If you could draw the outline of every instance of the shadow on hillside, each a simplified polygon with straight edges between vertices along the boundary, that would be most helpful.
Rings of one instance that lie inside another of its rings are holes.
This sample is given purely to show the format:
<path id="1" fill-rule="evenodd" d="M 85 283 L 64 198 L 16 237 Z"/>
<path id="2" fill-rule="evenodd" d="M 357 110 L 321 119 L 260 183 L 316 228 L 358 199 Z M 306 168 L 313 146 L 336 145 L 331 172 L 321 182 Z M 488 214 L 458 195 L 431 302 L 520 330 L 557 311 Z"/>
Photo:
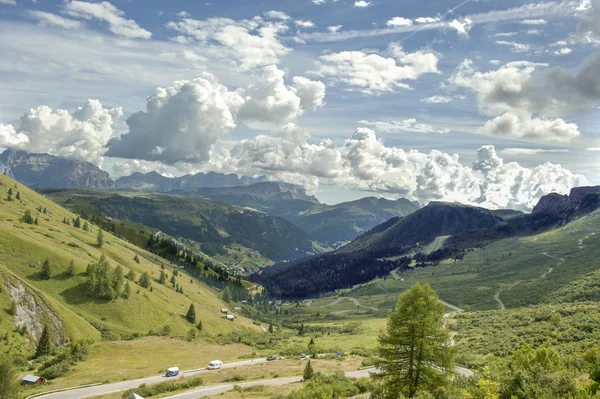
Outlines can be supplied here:
<path id="1" fill-rule="evenodd" d="M 100 299 L 94 298 L 89 294 L 88 283 L 82 283 L 77 285 L 63 291 L 60 294 L 65 300 L 68 304 L 73 305 L 79 305 L 92 303 L 97 304 L 105 304 L 110 302 L 110 300 Z"/>

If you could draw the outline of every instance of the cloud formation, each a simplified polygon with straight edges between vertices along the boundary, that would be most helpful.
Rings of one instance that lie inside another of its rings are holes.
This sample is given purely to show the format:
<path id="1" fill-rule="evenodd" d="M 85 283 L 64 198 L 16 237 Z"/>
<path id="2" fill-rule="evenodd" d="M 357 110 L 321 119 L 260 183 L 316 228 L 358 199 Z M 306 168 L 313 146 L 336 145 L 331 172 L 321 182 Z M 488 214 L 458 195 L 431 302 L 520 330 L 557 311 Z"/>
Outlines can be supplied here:
<path id="1" fill-rule="evenodd" d="M 107 156 L 163 162 L 170 165 L 183 162 L 195 164 L 207 161 L 210 157 L 212 147 L 218 138 L 227 134 L 240 125 L 262 128 L 278 127 L 295 120 L 306 111 L 320 107 L 323 103 L 325 92 L 325 84 L 302 77 L 293 77 L 291 86 L 284 83 L 284 73 L 275 66 L 264 67 L 262 75 L 250 86 L 232 91 L 217 81 L 213 75 L 206 73 L 190 81 L 177 81 L 165 88 L 157 88 L 154 95 L 148 99 L 146 109 L 130 116 L 127 120 L 129 132 L 109 141 Z"/>
<path id="2" fill-rule="evenodd" d="M 366 120 L 362 120 L 358 122 L 359 124 L 372 127 L 379 132 L 394 133 L 404 132 L 423 133 L 438 133 L 445 134 L 449 133 L 449 129 L 443 128 L 437 128 L 428 124 L 420 123 L 419 124 L 415 118 L 408 118 L 410 119 L 385 121 L 377 121 L 373 122 Z"/>
<path id="3" fill-rule="evenodd" d="M 267 174 L 274 178 L 303 184 L 315 190 L 319 183 L 326 183 L 359 190 L 385 192 L 424 202 L 435 200 L 457 201 L 489 207 L 507 207 L 515 209 L 530 210 L 544 194 L 554 191 L 567 194 L 571 187 L 588 184 L 585 178 L 557 165 L 548 163 L 532 168 L 525 168 L 514 162 L 506 163 L 497 155 L 494 146 L 485 146 L 479 149 L 476 162 L 471 166 L 462 164 L 458 156 L 434 150 L 428 153 L 386 146 L 371 129 L 364 127 L 358 128 L 352 136 L 339 145 L 327 139 L 312 143 L 307 142 L 308 135 L 296 126 L 292 126 L 287 133 L 274 136 L 259 136 L 253 139 L 242 141 L 229 150 L 221 150 L 211 161 L 211 166 L 226 171 Z"/>
<path id="4" fill-rule="evenodd" d="M 40 26 L 50 26 L 59 27 L 65 29 L 79 29 L 84 26 L 82 22 L 62 17 L 51 13 L 41 11 L 37 11 L 30 10 L 28 13 L 29 16 L 39 21 Z"/>
<path id="5" fill-rule="evenodd" d="M 89 20 L 97 20 L 107 23 L 111 32 L 116 35 L 133 39 L 137 38 L 148 39 L 152 38 L 152 33 L 140 27 L 135 21 L 124 17 L 125 13 L 107 1 L 92 3 L 84 1 L 72 0 L 64 5 L 63 9 L 65 13 L 72 17 Z"/>
<path id="6" fill-rule="evenodd" d="M 388 50 L 389 58 L 373 53 L 369 54 L 362 51 L 345 51 L 337 53 L 326 54 L 319 57 L 319 62 L 317 70 L 313 72 L 317 76 L 329 78 L 332 83 L 341 83 L 350 86 L 349 90 L 356 90 L 368 94 L 375 94 L 393 91 L 398 88 L 410 88 L 406 81 L 418 79 L 422 75 L 428 73 L 438 73 L 437 64 L 438 58 L 435 53 L 420 50 L 413 53 L 406 53 L 398 43 L 392 43 Z"/>
<path id="7" fill-rule="evenodd" d="M 105 145 L 113 134 L 113 120 L 123 114 L 120 108 L 107 109 L 97 100 L 88 100 L 84 105 L 71 114 L 65 110 L 53 110 L 46 106 L 41 106 L 28 110 L 18 121 L 8 124 L 0 124 L 0 146 L 22 149 L 32 152 L 49 153 L 67 158 L 92 162 L 101 166 L 103 160 L 102 156 L 106 150 Z"/>

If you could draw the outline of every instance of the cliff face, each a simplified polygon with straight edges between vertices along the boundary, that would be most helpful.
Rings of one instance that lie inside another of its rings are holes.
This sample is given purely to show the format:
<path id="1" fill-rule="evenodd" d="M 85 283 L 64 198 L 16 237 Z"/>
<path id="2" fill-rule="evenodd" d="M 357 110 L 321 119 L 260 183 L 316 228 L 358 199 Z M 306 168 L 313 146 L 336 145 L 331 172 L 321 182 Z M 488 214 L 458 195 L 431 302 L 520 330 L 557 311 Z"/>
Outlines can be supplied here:
<path id="1" fill-rule="evenodd" d="M 179 177 L 169 177 L 163 176 L 155 172 L 150 172 L 146 174 L 136 173 L 129 176 L 125 176 L 116 180 L 116 184 L 120 188 L 144 191 L 167 192 L 173 191 L 188 190 L 210 187 L 216 188 L 229 187 L 245 186 L 256 183 L 266 181 L 266 177 L 263 176 L 255 178 L 244 176 L 239 177 L 235 174 L 225 174 L 213 172 L 206 173 L 200 173 L 193 175 L 187 175 Z"/>
<path id="2" fill-rule="evenodd" d="M 565 218 L 565 221 L 573 217 L 589 213 L 600 208 L 600 186 L 589 186 L 587 187 L 577 187 L 572 189 L 569 195 L 562 195 L 554 193 L 549 194 L 541 198 L 537 205 L 533 208 L 532 215 L 536 215 L 547 214 Z"/>
<path id="3" fill-rule="evenodd" d="M 70 160 L 47 154 L 38 154 L 9 149 L 0 154 L 0 171 L 10 177 L 29 187 L 68 188 L 84 188 L 111 189 L 115 188 L 115 183 L 106 172 L 89 162 Z"/>

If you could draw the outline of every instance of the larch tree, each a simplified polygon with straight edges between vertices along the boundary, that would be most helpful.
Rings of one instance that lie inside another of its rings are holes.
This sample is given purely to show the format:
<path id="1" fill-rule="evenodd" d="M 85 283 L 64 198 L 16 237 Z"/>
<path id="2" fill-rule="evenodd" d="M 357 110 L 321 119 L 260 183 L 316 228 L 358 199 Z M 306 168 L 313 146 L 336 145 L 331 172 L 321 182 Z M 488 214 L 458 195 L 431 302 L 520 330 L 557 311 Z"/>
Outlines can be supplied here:
<path id="1" fill-rule="evenodd" d="M 34 357 L 37 358 L 41 356 L 49 355 L 52 351 L 52 346 L 50 332 L 48 325 L 45 325 L 37 345 L 36 351 Z"/>
<path id="2" fill-rule="evenodd" d="M 454 351 L 450 344 L 450 334 L 445 325 L 444 306 L 439 300 L 438 296 L 428 284 L 422 285 L 418 283 L 402 294 L 396 304 L 396 312 L 390 314 L 386 330 L 379 336 L 379 353 L 382 360 L 378 366 L 379 371 L 374 377 L 381 382 L 373 398 L 395 399 L 404 396 L 413 397 L 420 390 L 426 390 L 444 386 L 448 382 L 453 370 Z"/>

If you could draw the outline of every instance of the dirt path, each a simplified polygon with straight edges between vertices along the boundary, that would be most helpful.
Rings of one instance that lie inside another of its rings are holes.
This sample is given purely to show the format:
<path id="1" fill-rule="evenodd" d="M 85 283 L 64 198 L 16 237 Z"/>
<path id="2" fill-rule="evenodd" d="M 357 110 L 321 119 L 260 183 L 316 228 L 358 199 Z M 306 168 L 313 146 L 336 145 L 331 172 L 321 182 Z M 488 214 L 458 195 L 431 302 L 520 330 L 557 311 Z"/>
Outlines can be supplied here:
<path id="1" fill-rule="evenodd" d="M 377 308 L 368 306 L 360 304 L 359 300 L 357 298 L 351 297 L 339 297 L 333 302 L 319 307 L 322 308 L 335 305 L 345 300 L 348 300 L 353 302 L 356 306 L 371 309 L 376 311 L 379 309 Z"/>
<path id="2" fill-rule="evenodd" d="M 582 239 L 579 239 L 577 244 L 579 249 L 582 249 L 586 246 L 583 243 L 583 241 L 596 234 L 597 233 L 591 233 L 587 235 Z"/>
<path id="3" fill-rule="evenodd" d="M 456 311 L 454 312 L 447 313 L 447 314 L 458 313 L 464 312 L 464 309 L 462 309 L 456 306 L 442 300 L 438 300 L 447 307 L 452 309 Z"/>
<path id="4" fill-rule="evenodd" d="M 500 298 L 500 293 L 501 295 L 502 290 L 499 290 L 494 297 L 497 302 L 499 303 L 502 310 L 505 310 L 506 308 L 504 304 Z M 505 291 L 509 291 L 510 290 L 522 282 L 520 281 L 518 281 L 515 283 L 505 290 Z"/>

